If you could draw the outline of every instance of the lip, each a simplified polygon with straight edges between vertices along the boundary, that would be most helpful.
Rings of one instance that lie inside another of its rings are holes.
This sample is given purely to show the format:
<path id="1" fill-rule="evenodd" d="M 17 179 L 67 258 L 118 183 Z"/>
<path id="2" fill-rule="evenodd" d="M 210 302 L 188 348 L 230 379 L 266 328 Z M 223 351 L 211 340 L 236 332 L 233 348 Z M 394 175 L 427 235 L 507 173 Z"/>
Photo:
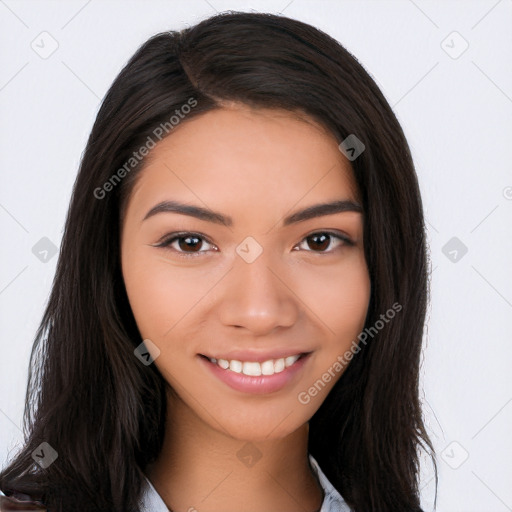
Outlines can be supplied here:
<path id="1" fill-rule="evenodd" d="M 211 362 L 205 357 L 198 355 L 199 362 L 218 379 L 233 389 L 244 393 L 259 394 L 263 394 L 272 393 L 280 390 L 290 383 L 299 374 L 310 359 L 311 352 L 307 353 L 295 352 L 295 354 L 301 353 L 302 355 L 294 364 L 289 367 L 285 368 L 282 372 L 267 376 L 263 375 L 259 376 L 249 376 L 220 368 L 217 364 Z M 269 357 L 266 353 L 264 357 L 260 362 L 276 357 Z M 245 361 L 256 361 L 256 359 L 245 359 Z M 285 353 L 291 355 L 290 350 Z"/>
<path id="2" fill-rule="evenodd" d="M 293 348 L 283 348 L 265 352 L 246 350 L 234 350 L 222 355 L 202 354 L 210 358 L 230 360 L 236 360 L 244 362 L 257 362 L 261 363 L 272 359 L 274 360 L 300 354 L 307 354 L 311 352 L 300 348 L 295 349 Z"/>

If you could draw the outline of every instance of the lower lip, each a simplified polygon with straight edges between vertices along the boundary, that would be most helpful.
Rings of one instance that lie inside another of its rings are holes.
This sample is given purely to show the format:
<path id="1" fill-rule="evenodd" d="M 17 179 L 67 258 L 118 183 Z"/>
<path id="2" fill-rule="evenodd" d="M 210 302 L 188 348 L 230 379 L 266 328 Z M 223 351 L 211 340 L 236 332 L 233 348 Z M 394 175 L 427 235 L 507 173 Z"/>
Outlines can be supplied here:
<path id="1" fill-rule="evenodd" d="M 303 368 L 305 364 L 309 359 L 311 352 L 299 358 L 292 366 L 285 368 L 282 372 L 271 375 L 249 376 L 242 373 L 237 373 L 228 369 L 226 370 L 221 368 L 215 363 L 213 363 L 204 357 L 197 355 L 201 362 L 220 380 L 235 390 L 246 393 L 261 394 L 270 393 L 278 391 L 287 385 Z"/>

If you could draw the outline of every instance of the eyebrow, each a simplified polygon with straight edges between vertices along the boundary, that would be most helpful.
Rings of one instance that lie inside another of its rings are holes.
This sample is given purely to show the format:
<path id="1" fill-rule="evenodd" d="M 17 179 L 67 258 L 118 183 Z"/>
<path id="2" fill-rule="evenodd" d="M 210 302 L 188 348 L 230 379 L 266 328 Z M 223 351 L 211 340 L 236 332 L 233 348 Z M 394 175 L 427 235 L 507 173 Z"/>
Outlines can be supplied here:
<path id="1" fill-rule="evenodd" d="M 232 218 L 211 210 L 198 206 L 181 203 L 177 201 L 163 201 L 151 208 L 143 218 L 142 222 L 151 217 L 160 213 L 176 213 L 193 217 L 202 220 L 226 226 L 232 226 L 233 222 Z M 340 200 L 332 202 L 316 204 L 294 213 L 284 218 L 282 226 L 286 226 L 296 223 L 322 216 L 345 212 L 355 212 L 362 213 L 364 208 L 358 203 L 351 200 Z"/>

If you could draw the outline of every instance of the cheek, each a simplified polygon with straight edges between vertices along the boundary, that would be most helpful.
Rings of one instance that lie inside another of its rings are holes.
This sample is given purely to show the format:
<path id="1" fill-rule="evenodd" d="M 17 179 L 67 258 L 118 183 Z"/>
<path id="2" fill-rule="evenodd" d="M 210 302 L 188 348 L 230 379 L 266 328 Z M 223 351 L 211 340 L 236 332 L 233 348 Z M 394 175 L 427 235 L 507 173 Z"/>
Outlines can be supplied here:
<path id="1" fill-rule="evenodd" d="M 307 303 L 319 319 L 323 335 L 320 348 L 311 368 L 311 374 L 307 378 L 304 386 L 297 396 L 299 403 L 315 412 L 347 368 L 353 356 L 352 349 L 353 342 L 358 343 L 357 337 L 363 329 L 369 304 L 371 289 L 371 283 L 366 263 L 362 254 L 352 254 L 353 258 L 348 258 L 335 269 L 331 268 L 326 270 L 324 274 L 316 272 L 313 287 L 313 280 L 309 283 L 308 294 L 312 301 Z M 347 358 L 346 353 L 351 351 L 351 356 Z"/>
<path id="2" fill-rule="evenodd" d="M 156 340 L 163 337 L 188 311 L 201 295 L 202 290 L 195 286 L 191 286 L 187 274 L 173 269 L 164 261 L 149 255 L 142 249 L 137 255 L 136 251 L 123 259 L 123 275 L 126 289 L 131 308 L 142 337 Z"/>
<path id="3" fill-rule="evenodd" d="M 363 328 L 369 302 L 371 287 L 369 275 L 364 256 L 361 252 L 354 251 L 342 262 L 338 265 L 315 268 L 312 272 L 304 271 L 300 277 L 301 297 L 307 298 L 306 304 L 316 315 L 326 330 L 334 337 L 339 340 L 358 333 Z"/>

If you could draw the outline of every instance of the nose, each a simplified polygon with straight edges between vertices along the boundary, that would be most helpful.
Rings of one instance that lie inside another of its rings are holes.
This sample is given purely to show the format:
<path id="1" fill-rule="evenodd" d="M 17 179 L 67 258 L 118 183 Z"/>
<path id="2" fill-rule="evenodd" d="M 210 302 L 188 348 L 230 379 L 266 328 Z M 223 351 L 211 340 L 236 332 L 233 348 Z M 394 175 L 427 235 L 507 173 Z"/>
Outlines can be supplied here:
<path id="1" fill-rule="evenodd" d="M 260 336 L 269 334 L 279 327 L 290 327 L 296 322 L 300 312 L 299 300 L 293 290 L 293 284 L 288 282 L 283 266 L 271 261 L 264 251 L 255 261 L 248 263 L 238 256 L 235 259 L 234 266 L 228 274 L 224 284 L 222 296 L 219 305 L 219 316 L 223 325 L 243 328 L 255 335 Z"/>

